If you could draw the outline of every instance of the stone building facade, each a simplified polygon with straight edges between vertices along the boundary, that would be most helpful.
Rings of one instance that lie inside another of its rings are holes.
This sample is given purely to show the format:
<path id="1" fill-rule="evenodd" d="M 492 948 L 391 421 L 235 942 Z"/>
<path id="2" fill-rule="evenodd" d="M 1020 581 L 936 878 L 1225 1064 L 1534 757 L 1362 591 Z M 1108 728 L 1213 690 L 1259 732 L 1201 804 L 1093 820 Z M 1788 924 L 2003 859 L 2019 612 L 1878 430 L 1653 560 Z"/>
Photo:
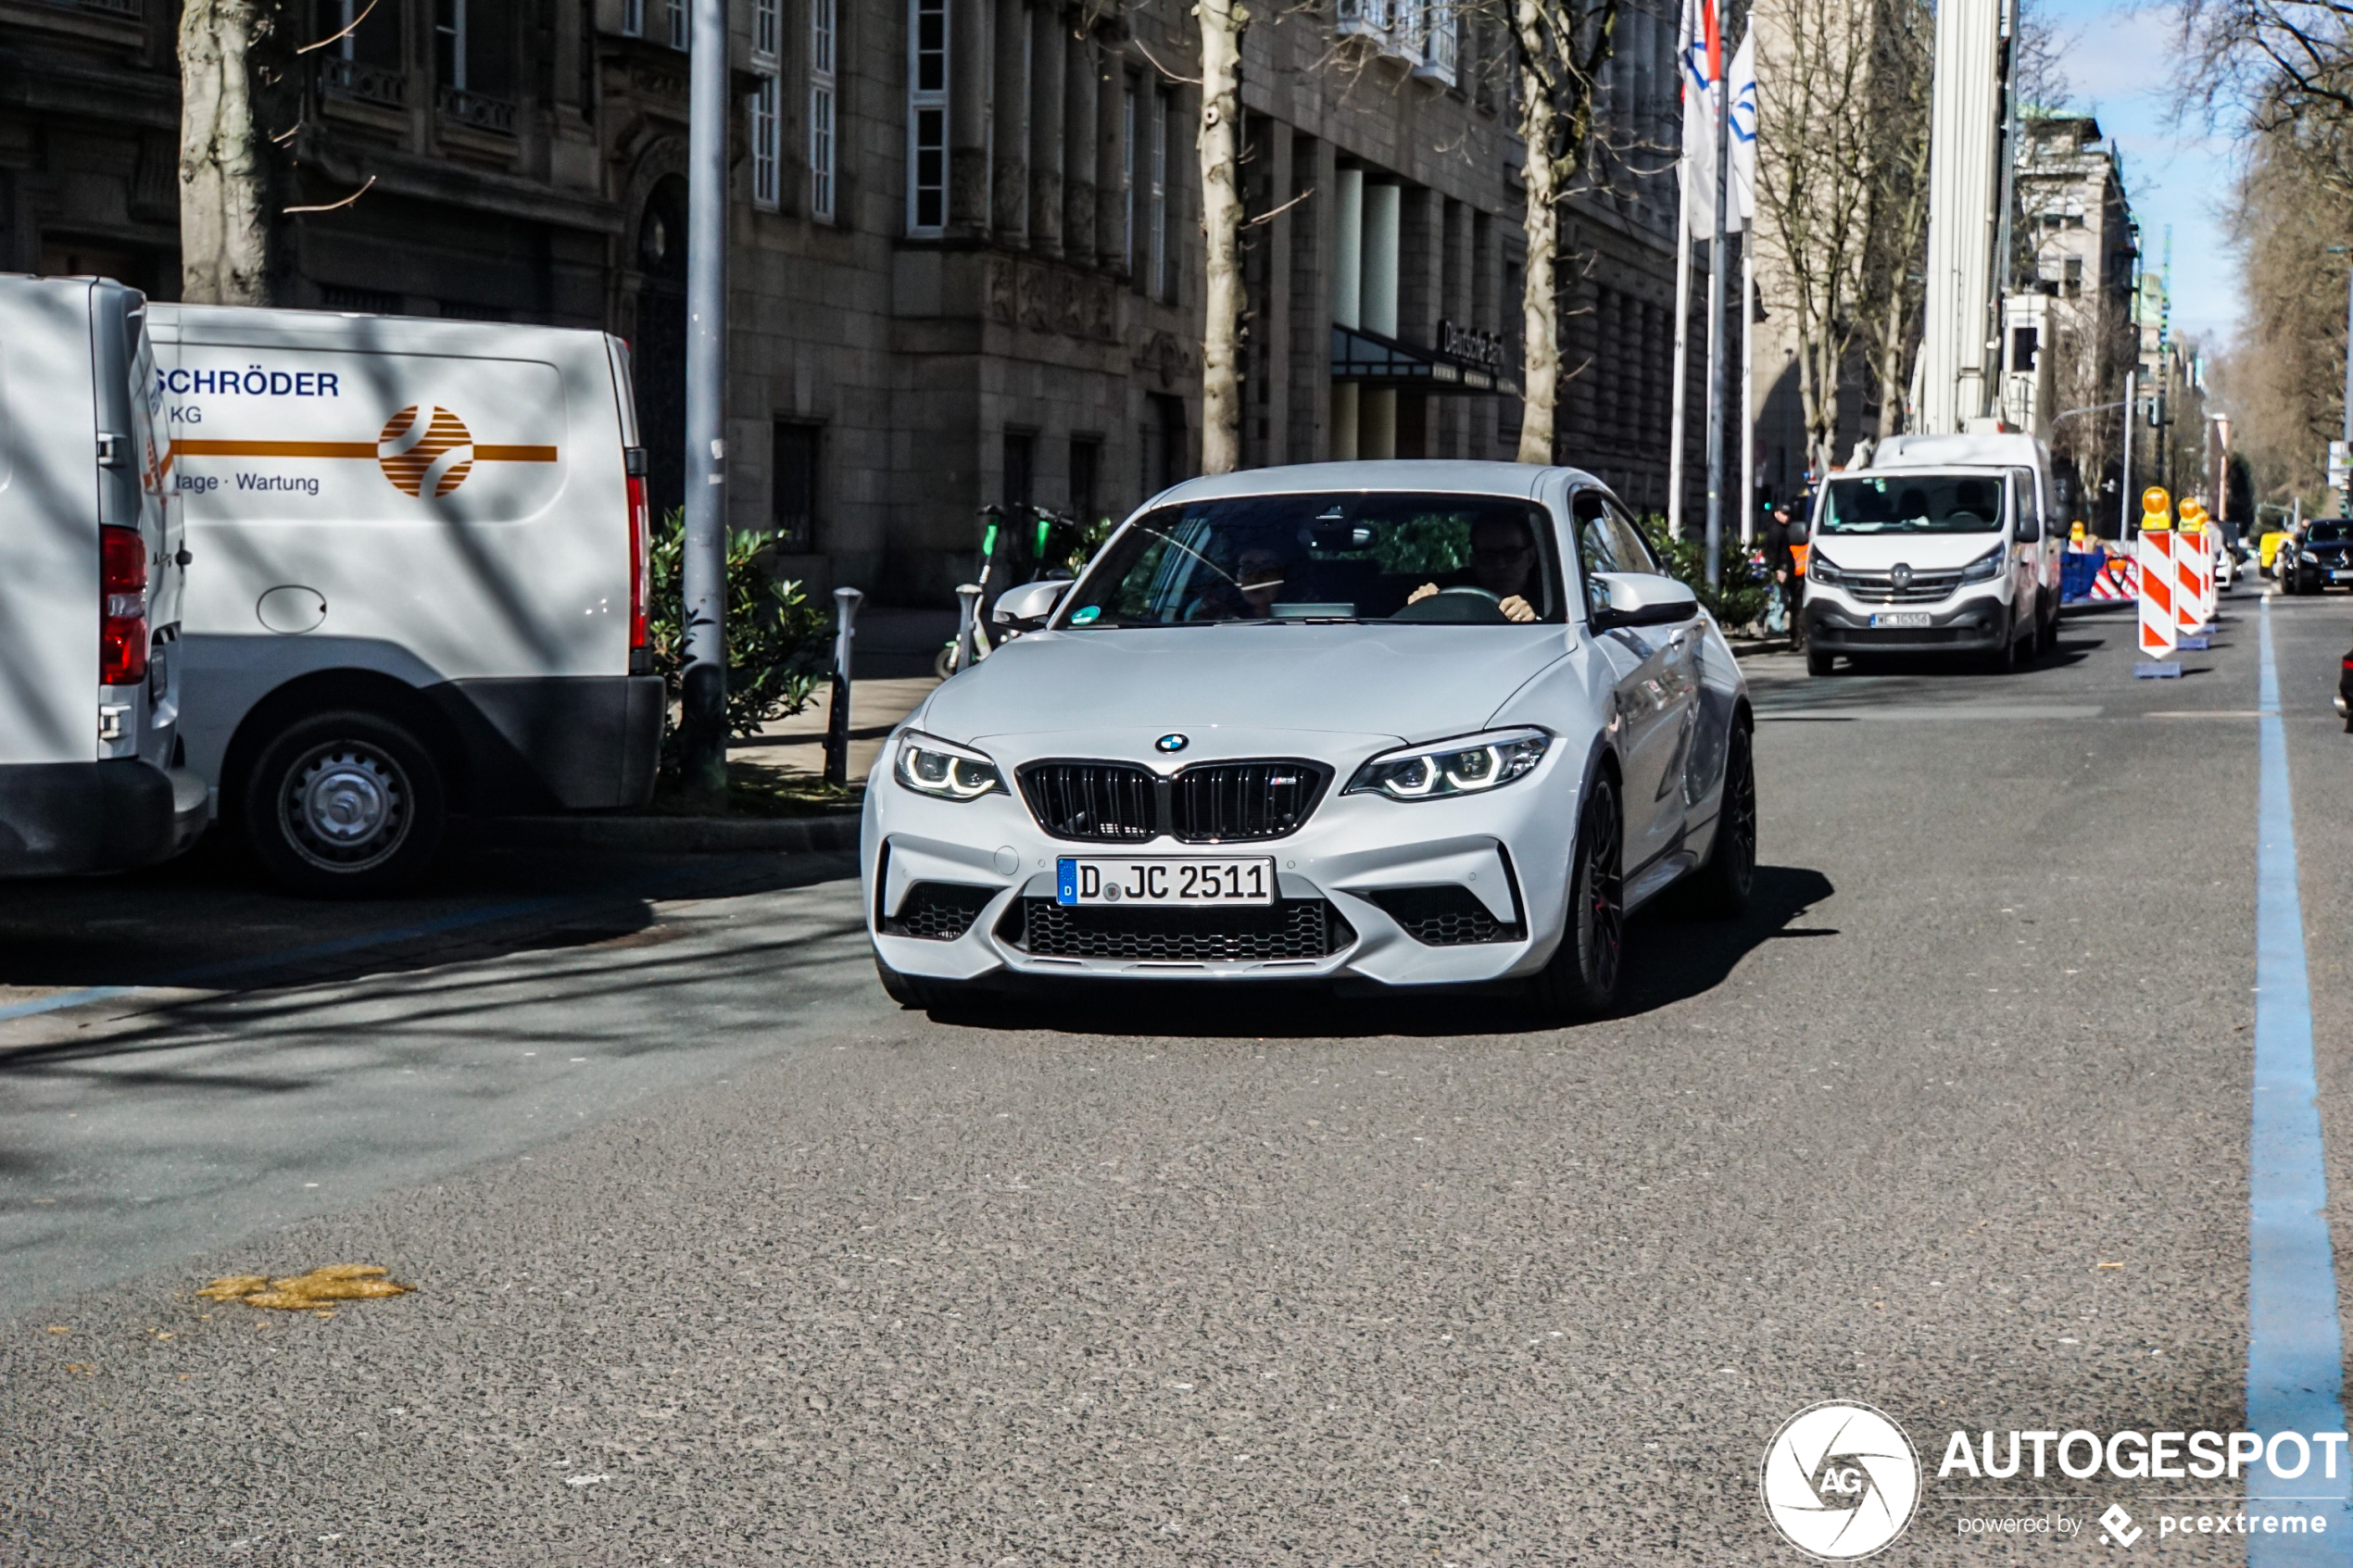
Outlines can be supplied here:
<path id="1" fill-rule="evenodd" d="M 851 583 L 887 603 L 940 604 L 973 569 L 981 506 L 1037 504 L 1089 517 L 1118 514 L 1198 463 L 1202 290 L 1193 27 L 1184 1 L 730 0 L 733 135 L 727 406 L 730 513 L 736 525 L 775 533 L 786 569 L 821 587 Z M 282 300 L 293 306 L 606 327 L 630 340 L 657 497 L 681 495 L 687 71 L 686 0 L 305 0 L 298 119 L 284 137 L 287 207 L 326 208 L 283 215 Z M 1440 0 L 1336 0 L 1336 11 L 1276 10 L 1246 34 L 1244 68 L 1247 320 L 1244 457 L 1252 465 L 1388 454 L 1510 458 L 1516 449 L 1521 195 L 1498 27 Z M 108 272 L 169 299 L 177 294 L 175 9 L 171 0 L 0 0 L 0 250 L 20 270 Z M 1640 510 L 1665 505 L 1678 99 L 1672 24 L 1637 8 L 1622 16 L 1590 180 L 1563 217 L 1564 395 L 1556 455 L 1611 479 Z"/>

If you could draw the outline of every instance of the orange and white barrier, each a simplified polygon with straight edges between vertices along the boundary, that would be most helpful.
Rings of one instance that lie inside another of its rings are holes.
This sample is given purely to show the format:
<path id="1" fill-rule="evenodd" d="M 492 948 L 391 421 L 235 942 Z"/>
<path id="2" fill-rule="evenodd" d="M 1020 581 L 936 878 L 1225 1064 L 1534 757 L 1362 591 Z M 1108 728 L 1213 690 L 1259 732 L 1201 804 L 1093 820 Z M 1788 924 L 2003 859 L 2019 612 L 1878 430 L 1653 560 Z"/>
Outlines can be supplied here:
<path id="1" fill-rule="evenodd" d="M 2139 569 L 2136 559 L 2121 555 L 2110 555 L 2093 580 L 2089 596 L 2095 600 L 2120 602 L 2138 599 L 2140 592 Z"/>
<path id="2" fill-rule="evenodd" d="M 2171 530 L 2144 528 L 2136 544 L 2139 586 L 2138 647 L 2145 659 L 2166 659 L 2177 649 L 2180 629 L 2176 604 L 2178 581 L 2173 558 L 2174 538 Z"/>
<path id="3" fill-rule="evenodd" d="M 2194 635 L 2203 631 L 2210 619 L 2209 597 L 2212 586 L 2212 561 L 2207 546 L 2207 535 L 2186 523 L 2184 527 L 2173 532 L 2174 594 L 2175 625 L 2179 635 Z"/>

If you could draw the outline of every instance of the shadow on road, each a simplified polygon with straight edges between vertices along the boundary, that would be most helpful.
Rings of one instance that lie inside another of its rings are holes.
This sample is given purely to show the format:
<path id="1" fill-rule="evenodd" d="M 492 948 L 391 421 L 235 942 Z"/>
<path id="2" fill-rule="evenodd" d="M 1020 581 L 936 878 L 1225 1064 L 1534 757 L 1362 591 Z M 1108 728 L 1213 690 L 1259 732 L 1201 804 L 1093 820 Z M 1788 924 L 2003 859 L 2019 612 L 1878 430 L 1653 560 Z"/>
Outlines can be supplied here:
<path id="1" fill-rule="evenodd" d="M 656 900 L 774 891 L 856 874 L 850 855 L 648 856 L 477 848 L 451 855 L 440 874 L 413 895 L 392 899 L 326 901 L 291 897 L 258 884 L 235 858 L 206 850 L 151 871 L 121 876 L 11 884 L 0 910 L 0 988 L 189 987 L 240 992 L 290 984 L 401 972 L 453 960 L 563 949 L 628 938 L 652 927 Z M 11 997 L 0 990 L 0 1019 Z"/>
<path id="2" fill-rule="evenodd" d="M 1537 1014 L 1516 986 L 1428 991 L 1405 988 L 1365 993 L 1307 983 L 1263 982 L 1236 985 L 1108 980 L 1062 983 L 1048 990 L 983 994 L 931 1014 L 940 1022 L 998 1031 L 1051 1030 L 1108 1035 L 1258 1039 L 1506 1035 L 1545 1031 L 1560 1025 Z M 1835 891 L 1828 877 L 1808 869 L 1760 865 L 1747 911 L 1736 922 L 1687 919 L 1669 896 L 1630 922 L 1618 1018 L 1638 1015 L 1703 993 L 1722 983 L 1743 956 L 1768 940 L 1835 936 L 1835 930 L 1792 926 L 1793 920 Z M 1584 1026 L 1607 1030 L 1610 1020 Z"/>

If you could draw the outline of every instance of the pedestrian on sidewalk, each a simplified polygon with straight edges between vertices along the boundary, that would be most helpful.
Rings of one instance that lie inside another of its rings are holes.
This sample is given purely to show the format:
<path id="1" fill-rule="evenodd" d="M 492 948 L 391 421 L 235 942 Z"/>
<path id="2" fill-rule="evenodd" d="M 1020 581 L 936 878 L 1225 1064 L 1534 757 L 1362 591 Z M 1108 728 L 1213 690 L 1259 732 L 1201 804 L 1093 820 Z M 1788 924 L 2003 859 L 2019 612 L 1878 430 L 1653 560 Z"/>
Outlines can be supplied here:
<path id="1" fill-rule="evenodd" d="M 1776 505 L 1762 535 L 1766 565 L 1772 583 L 1768 597 L 1765 629 L 1768 636 L 1793 634 L 1796 618 L 1798 585 L 1793 551 L 1792 519 L 1785 505 Z"/>

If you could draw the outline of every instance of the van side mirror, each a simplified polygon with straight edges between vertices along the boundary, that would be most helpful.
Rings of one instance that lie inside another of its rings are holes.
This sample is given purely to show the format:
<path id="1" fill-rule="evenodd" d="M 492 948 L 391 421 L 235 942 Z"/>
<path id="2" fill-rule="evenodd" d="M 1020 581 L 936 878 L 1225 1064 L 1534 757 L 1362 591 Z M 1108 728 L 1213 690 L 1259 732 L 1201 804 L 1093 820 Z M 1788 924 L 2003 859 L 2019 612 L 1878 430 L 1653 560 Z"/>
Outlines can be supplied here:
<path id="1" fill-rule="evenodd" d="M 992 625 L 1018 632 L 1036 631 L 1044 625 L 1061 598 L 1074 585 L 1072 580 L 1063 579 L 1027 583 L 1009 590 L 998 598 L 990 617 Z"/>
<path id="2" fill-rule="evenodd" d="M 1589 618 L 1594 633 L 1602 633 L 1620 627 L 1663 624 L 1693 619 L 1698 613 L 1698 603 L 1691 586 L 1659 574 L 1622 572 L 1596 572 L 1592 578 L 1605 590 L 1607 607 L 1592 612 Z"/>

